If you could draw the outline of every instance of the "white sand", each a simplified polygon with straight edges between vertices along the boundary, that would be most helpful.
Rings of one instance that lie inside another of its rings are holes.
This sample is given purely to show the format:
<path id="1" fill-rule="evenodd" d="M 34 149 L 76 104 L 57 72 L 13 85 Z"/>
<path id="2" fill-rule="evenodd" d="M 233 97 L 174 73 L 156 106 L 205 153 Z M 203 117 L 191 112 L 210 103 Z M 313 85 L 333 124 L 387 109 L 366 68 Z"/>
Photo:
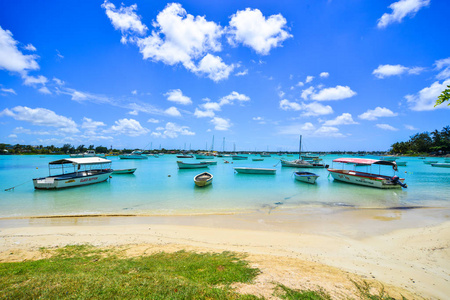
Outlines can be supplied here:
<path id="1" fill-rule="evenodd" d="M 141 255 L 159 251 L 174 251 L 182 249 L 198 251 L 235 251 L 249 254 L 249 260 L 263 271 L 253 287 L 239 286 L 240 291 L 260 294 L 270 298 L 272 293 L 268 290 L 273 281 L 280 282 L 294 288 L 310 288 L 320 285 L 337 298 L 345 298 L 345 293 L 355 296 L 355 291 L 349 280 L 355 273 L 363 279 L 379 281 L 395 294 L 401 293 L 409 298 L 447 299 L 450 294 L 450 216 L 448 208 L 431 210 L 398 211 L 358 210 L 324 211 L 320 214 L 308 212 L 260 212 L 251 214 L 208 216 L 152 217 L 121 217 L 1 220 L 0 225 L 0 261 L 13 261 L 40 258 L 39 247 L 52 247 L 87 243 L 98 246 L 122 246 L 130 253 Z"/>

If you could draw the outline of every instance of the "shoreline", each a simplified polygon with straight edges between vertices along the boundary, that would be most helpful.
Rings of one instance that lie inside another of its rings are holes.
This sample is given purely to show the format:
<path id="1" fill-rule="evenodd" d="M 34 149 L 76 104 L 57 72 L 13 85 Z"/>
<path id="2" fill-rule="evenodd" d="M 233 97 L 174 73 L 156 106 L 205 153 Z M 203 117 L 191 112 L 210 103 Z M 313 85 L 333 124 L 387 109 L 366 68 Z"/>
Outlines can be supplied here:
<path id="1" fill-rule="evenodd" d="M 393 210 L 340 208 L 336 209 L 322 209 L 320 214 L 307 210 L 297 212 L 277 210 L 239 214 L 166 216 L 130 216 L 42 218 L 33 218 L 0 220 L 0 261 L 18 261 L 36 258 L 41 247 L 53 248 L 73 244 L 90 244 L 100 247 L 125 247 L 131 249 L 156 249 L 163 251 L 190 249 L 197 251 L 230 251 L 247 254 L 252 259 L 259 256 L 259 264 L 268 270 L 277 269 L 283 279 L 287 273 L 292 275 L 289 280 L 293 285 L 303 277 L 291 270 L 288 263 L 283 269 L 276 261 L 294 261 L 301 265 L 309 264 L 336 269 L 357 275 L 361 278 L 380 281 L 390 289 L 394 286 L 409 292 L 417 297 L 444 299 L 450 292 L 449 276 L 450 268 L 450 208 L 404 209 Z M 326 272 L 314 281 L 316 285 L 328 286 Z"/>

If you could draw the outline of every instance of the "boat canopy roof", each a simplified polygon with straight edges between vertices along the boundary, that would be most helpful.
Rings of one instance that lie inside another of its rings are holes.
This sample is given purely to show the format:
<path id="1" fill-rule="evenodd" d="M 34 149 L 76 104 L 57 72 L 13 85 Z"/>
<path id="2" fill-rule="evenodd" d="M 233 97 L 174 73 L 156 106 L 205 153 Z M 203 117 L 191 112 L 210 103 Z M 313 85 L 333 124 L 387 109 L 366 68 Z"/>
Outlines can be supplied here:
<path id="1" fill-rule="evenodd" d="M 352 164 L 369 165 L 376 164 L 381 165 L 385 165 L 392 166 L 395 170 L 397 166 L 395 162 L 393 161 L 378 160 L 372 159 L 351 158 L 350 158 L 340 158 L 333 160 L 333 162 L 345 163 Z"/>
<path id="2" fill-rule="evenodd" d="M 98 164 L 111 163 L 111 160 L 106 159 L 98 157 L 85 157 L 81 158 L 67 158 L 54 161 L 50 162 L 49 165 L 60 165 L 64 164 L 81 165 L 91 165 Z"/>

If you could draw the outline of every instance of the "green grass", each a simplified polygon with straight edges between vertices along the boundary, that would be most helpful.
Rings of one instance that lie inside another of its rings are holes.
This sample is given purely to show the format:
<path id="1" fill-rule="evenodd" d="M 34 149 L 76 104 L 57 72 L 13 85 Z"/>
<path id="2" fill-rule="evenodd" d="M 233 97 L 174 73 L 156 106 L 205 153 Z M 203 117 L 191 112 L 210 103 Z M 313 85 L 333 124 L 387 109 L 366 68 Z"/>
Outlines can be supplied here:
<path id="1" fill-rule="evenodd" d="M 119 252 L 96 249 L 90 246 L 68 246 L 58 250 L 51 258 L 34 261 L 14 263 L 0 263 L 0 299 L 69 298 L 86 298 L 109 299 L 119 298 L 136 299 L 258 299 L 254 296 L 237 294 L 230 287 L 231 283 L 239 282 L 250 283 L 260 271 L 248 266 L 247 262 L 233 254 L 225 252 L 220 254 L 198 254 L 184 251 L 173 253 L 160 253 L 149 256 L 133 258 L 122 258 L 118 256 Z"/>
<path id="2" fill-rule="evenodd" d="M 359 282 L 354 281 L 352 280 L 353 283 L 357 289 L 360 295 L 361 299 L 376 300 L 394 300 L 396 299 L 388 295 L 385 290 L 383 285 L 377 288 L 373 288 L 371 284 L 365 281 Z M 376 294 L 375 294 L 370 290 L 376 290 Z M 406 300 L 406 298 L 402 296 L 402 300 Z"/>
<path id="3" fill-rule="evenodd" d="M 276 290 L 274 294 L 282 299 L 293 300 L 331 300 L 331 298 L 327 293 L 322 290 L 318 291 L 306 290 L 297 290 L 291 289 L 285 286 L 280 284 L 281 285 L 278 285 Z"/>

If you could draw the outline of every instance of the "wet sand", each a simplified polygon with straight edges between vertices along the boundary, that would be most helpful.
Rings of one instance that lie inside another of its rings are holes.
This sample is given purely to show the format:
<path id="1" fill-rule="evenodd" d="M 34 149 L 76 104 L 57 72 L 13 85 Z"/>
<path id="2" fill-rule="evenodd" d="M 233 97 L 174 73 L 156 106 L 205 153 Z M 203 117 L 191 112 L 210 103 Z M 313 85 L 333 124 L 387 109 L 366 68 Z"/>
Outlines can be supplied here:
<path id="1" fill-rule="evenodd" d="M 231 251 L 247 254 L 250 262 L 263 271 L 254 284 L 237 286 L 237 290 L 272 298 L 273 281 L 282 283 L 292 288 L 316 288 L 320 285 L 335 298 L 357 297 L 356 289 L 350 280 L 379 282 L 394 296 L 404 295 L 409 299 L 446 299 L 450 293 L 450 208 L 386 209 L 322 208 L 303 208 L 295 210 L 285 210 L 274 207 L 268 207 L 259 211 L 238 214 L 220 215 L 150 216 L 120 216 L 29 218 L 0 220 L 0 262 L 43 258 L 40 247 L 60 247 L 70 244 L 90 244 L 102 247 L 113 247 L 121 249 L 128 255 L 141 255 L 162 251 L 177 251 L 183 249 L 197 251 Z"/>

